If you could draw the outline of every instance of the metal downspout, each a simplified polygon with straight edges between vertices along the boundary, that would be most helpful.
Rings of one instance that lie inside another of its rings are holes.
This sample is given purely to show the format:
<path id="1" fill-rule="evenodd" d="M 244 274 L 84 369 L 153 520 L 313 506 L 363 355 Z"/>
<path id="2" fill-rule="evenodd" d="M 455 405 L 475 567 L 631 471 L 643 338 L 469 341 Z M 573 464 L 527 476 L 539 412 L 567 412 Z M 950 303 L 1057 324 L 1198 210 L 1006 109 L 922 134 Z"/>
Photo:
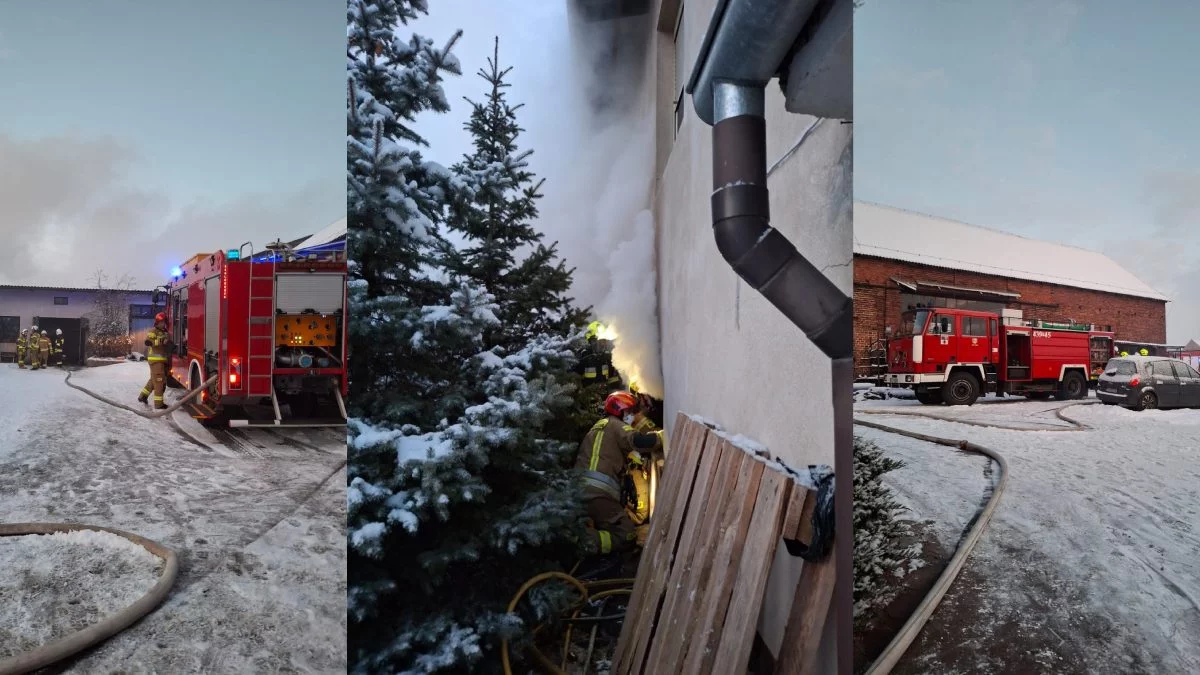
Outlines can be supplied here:
<path id="1" fill-rule="evenodd" d="M 853 302 L 796 249 L 788 239 L 770 225 L 764 106 L 765 89 L 794 43 L 817 2 L 722 0 L 715 11 L 687 88 L 699 117 L 713 126 L 713 167 L 712 222 L 718 249 L 734 271 L 792 321 L 831 361 L 831 403 L 834 422 L 834 458 L 835 562 L 838 570 L 835 587 L 837 671 L 852 673 L 853 579 L 845 572 L 852 569 L 853 547 L 852 515 L 853 473 L 852 388 L 853 366 Z"/>

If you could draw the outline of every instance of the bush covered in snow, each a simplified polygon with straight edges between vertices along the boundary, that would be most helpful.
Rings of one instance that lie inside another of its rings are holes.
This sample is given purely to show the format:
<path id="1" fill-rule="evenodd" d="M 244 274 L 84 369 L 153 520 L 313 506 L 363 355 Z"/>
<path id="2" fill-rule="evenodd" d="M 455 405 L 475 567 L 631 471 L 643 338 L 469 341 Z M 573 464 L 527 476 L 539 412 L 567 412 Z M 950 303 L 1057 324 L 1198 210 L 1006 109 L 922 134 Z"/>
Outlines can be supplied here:
<path id="1" fill-rule="evenodd" d="M 857 435 L 854 440 L 854 501 L 853 520 L 854 542 L 854 614 L 856 623 L 866 620 L 868 611 L 887 604 L 896 594 L 897 581 L 918 565 L 919 545 L 904 546 L 904 540 L 914 535 L 909 521 L 900 517 L 903 508 L 893 497 L 891 491 L 881 480 L 884 475 L 905 465 L 900 461 L 887 457 L 877 445 Z"/>
<path id="2" fill-rule="evenodd" d="M 450 170 L 424 160 L 414 147 L 425 143 L 410 125 L 420 111 L 449 109 L 440 82 L 443 72 L 460 73 L 449 46 L 440 49 L 419 35 L 401 41 L 394 31 L 426 8 L 421 0 L 352 0 L 349 11 L 348 234 L 351 263 L 351 419 L 348 431 L 349 655 L 352 672 L 462 673 L 496 669 L 501 638 L 522 642 L 534 623 L 556 614 L 570 594 L 556 584 L 534 594 L 520 617 L 507 614 L 506 604 L 527 578 L 575 560 L 584 537 L 581 486 L 571 467 L 578 440 L 555 432 L 576 404 L 575 350 L 581 340 L 582 312 L 569 311 L 570 274 L 530 225 L 538 192 L 515 144 L 517 129 L 495 63 L 482 73 L 491 86 L 487 103 L 475 106 L 468 129 L 475 135 L 475 151 Z M 453 247 L 438 230 L 454 230 L 464 242 Z"/>

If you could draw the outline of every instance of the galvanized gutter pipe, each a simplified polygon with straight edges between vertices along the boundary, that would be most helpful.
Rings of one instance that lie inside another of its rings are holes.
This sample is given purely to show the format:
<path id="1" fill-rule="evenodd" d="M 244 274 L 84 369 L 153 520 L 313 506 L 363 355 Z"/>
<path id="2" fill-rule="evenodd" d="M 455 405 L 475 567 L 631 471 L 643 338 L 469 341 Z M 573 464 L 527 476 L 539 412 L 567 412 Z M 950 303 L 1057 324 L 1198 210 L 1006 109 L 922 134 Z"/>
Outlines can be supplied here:
<path id="1" fill-rule="evenodd" d="M 770 225 L 764 106 L 765 86 L 776 76 L 817 4 L 817 0 L 719 0 L 687 87 L 699 118 L 713 126 L 713 165 L 712 222 L 718 249 L 737 274 L 772 303 L 831 359 L 835 470 L 835 558 L 838 570 L 834 595 L 838 673 L 852 673 L 852 578 L 844 572 L 852 569 L 853 544 L 852 527 L 853 455 L 852 406 L 852 301 L 802 255 L 790 241 Z M 782 645 L 781 660 L 789 660 L 789 645 Z"/>

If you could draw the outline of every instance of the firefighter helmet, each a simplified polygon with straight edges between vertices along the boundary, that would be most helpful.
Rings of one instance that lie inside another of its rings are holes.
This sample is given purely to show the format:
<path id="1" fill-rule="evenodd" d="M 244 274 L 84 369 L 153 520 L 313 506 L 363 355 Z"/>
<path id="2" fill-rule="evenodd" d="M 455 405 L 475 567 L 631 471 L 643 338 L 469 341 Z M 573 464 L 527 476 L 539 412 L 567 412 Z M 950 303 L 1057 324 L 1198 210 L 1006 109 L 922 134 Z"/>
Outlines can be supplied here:
<path id="1" fill-rule="evenodd" d="M 633 395 L 626 391 L 619 391 L 610 394 L 605 400 L 604 409 L 606 413 L 614 416 L 621 417 L 627 412 L 634 410 L 637 406 L 637 400 Z"/>
<path id="2" fill-rule="evenodd" d="M 167 318 L 165 312 L 158 312 L 155 317 L 155 323 L 162 322 L 166 322 Z"/>
<path id="3" fill-rule="evenodd" d="M 599 333 L 602 329 L 602 325 L 600 321 L 593 321 L 588 324 L 586 335 L 585 334 L 586 339 L 590 340 L 598 337 Z"/>
<path id="4" fill-rule="evenodd" d="M 41 331 L 41 335 L 48 335 L 48 334 L 47 330 L 42 329 L 44 330 Z"/>
<path id="5" fill-rule="evenodd" d="M 1145 348 L 1143 348 L 1139 350 L 1139 354 L 1143 356 L 1149 356 L 1149 351 Z"/>
<path id="6" fill-rule="evenodd" d="M 56 329 L 56 335 L 62 335 L 62 331 L 60 327 L 59 329 Z"/>

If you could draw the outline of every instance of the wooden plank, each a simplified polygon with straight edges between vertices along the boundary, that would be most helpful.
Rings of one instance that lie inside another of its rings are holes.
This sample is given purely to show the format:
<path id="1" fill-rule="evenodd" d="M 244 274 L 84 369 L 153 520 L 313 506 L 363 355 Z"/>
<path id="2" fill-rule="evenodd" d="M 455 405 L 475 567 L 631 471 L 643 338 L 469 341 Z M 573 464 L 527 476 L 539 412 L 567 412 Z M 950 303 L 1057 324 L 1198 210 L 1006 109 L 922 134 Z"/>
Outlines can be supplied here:
<path id="1" fill-rule="evenodd" d="M 692 637 L 688 632 L 695 609 L 704 598 L 705 586 L 719 540 L 718 536 L 722 513 L 727 511 L 736 497 L 735 487 L 743 462 L 750 461 L 746 454 L 718 437 L 711 440 L 716 443 L 720 455 L 714 480 L 703 503 L 703 512 L 696 521 L 694 545 L 686 548 L 681 545 L 677 553 L 680 563 L 674 566 L 656 631 L 657 637 L 647 661 L 646 673 L 667 673 L 677 669 L 683 660 L 683 652 Z"/>
<path id="2" fill-rule="evenodd" d="M 815 662 L 823 630 L 830 606 L 836 579 L 836 567 L 833 543 L 831 543 L 830 553 L 819 562 L 805 562 L 792 604 L 776 669 L 776 673 L 806 673 L 815 672 Z"/>
<path id="3" fill-rule="evenodd" d="M 792 485 L 785 512 L 785 516 L 781 528 L 781 538 L 795 539 L 799 534 L 802 515 L 808 501 L 809 490 L 793 480 Z"/>
<path id="4" fill-rule="evenodd" d="M 702 600 L 689 628 L 689 637 L 682 670 L 687 673 L 710 673 L 714 655 L 713 649 L 719 641 L 736 575 L 739 566 L 765 467 L 763 463 L 755 460 L 737 449 L 746 459 L 741 465 L 731 504 L 722 515 L 718 536 L 719 541 L 711 563 L 712 574 Z"/>
<path id="5" fill-rule="evenodd" d="M 681 519 L 677 514 L 684 514 L 697 471 L 701 468 L 708 428 L 680 412 L 677 419 L 678 438 L 676 448 L 669 460 L 670 472 L 664 471 L 663 494 L 656 504 L 656 512 L 652 520 L 650 533 L 643 551 L 633 593 L 614 657 L 614 672 L 623 675 L 639 672 L 648 637 L 658 611 L 662 585 L 670 567 Z"/>
<path id="6" fill-rule="evenodd" d="M 720 453 L 714 451 L 716 437 L 706 433 L 692 490 L 681 490 L 675 499 L 676 511 L 666 535 L 666 541 L 660 546 L 652 563 L 654 571 L 649 581 L 648 595 L 640 609 L 638 630 L 628 665 L 637 669 L 633 672 L 644 672 L 643 665 L 654 639 L 670 571 L 680 560 L 675 554 L 686 523 L 698 519 L 703 509 L 701 498 L 705 495 L 714 476 Z"/>
<path id="7" fill-rule="evenodd" d="M 764 594 L 778 543 L 786 509 L 791 504 L 793 493 L 805 491 L 787 476 L 775 471 L 768 471 L 762 480 L 739 567 L 737 572 L 724 624 L 718 634 L 719 641 L 712 664 L 711 673 L 742 673 L 746 672 L 764 600 Z"/>
<path id="8" fill-rule="evenodd" d="M 614 655 L 614 672 L 621 673 L 630 672 L 622 666 L 628 663 L 628 657 L 641 625 L 639 620 L 641 611 L 647 600 L 650 580 L 655 571 L 653 564 L 646 564 L 657 557 L 674 515 L 676 497 L 681 489 L 686 475 L 695 471 L 697 465 L 693 460 L 699 455 L 695 450 L 696 443 L 702 443 L 707 429 L 682 412 L 677 415 L 675 428 L 678 438 L 676 448 L 668 462 L 673 465 L 670 474 L 664 471 L 659 487 L 661 492 L 656 505 L 656 511 L 651 520 L 650 532 L 644 546 L 632 594 L 626 612 L 628 619 L 624 622 Z"/>

